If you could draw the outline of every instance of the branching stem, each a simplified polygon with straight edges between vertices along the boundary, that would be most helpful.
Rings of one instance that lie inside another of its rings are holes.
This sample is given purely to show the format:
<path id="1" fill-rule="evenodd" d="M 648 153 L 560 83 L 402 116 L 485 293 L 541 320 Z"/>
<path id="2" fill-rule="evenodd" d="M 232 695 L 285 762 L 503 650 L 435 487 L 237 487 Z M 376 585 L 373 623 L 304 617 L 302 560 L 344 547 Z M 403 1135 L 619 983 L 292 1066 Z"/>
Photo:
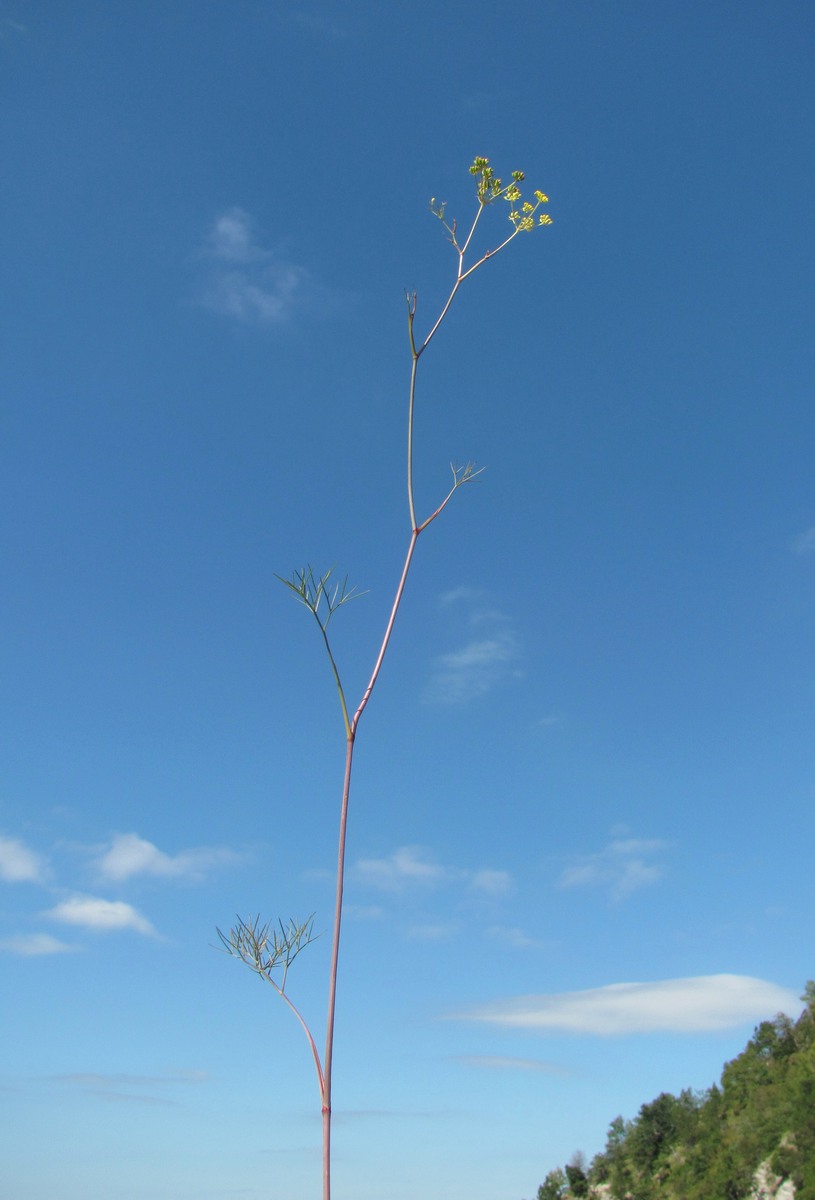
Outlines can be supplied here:
<path id="1" fill-rule="evenodd" d="M 469 170 L 477 179 L 478 209 L 464 242 L 459 244 L 456 221 L 445 221 L 445 204 L 431 201 L 431 210 L 440 219 L 458 256 L 455 280 L 440 313 L 421 344 L 417 346 L 414 327 L 417 308 L 417 293 L 406 293 L 408 336 L 411 360 L 408 402 L 407 455 L 407 489 L 410 535 L 406 555 L 380 648 L 369 680 L 353 718 L 349 718 L 345 694 L 326 630 L 333 612 L 357 593 L 347 587 L 347 579 L 329 587 L 330 570 L 318 578 L 310 566 L 295 573 L 292 580 L 281 580 L 312 613 L 320 629 L 339 696 L 346 738 L 346 749 L 340 819 L 335 903 L 327 1011 L 325 1054 L 322 1063 L 308 1025 L 285 991 L 288 968 L 300 949 L 312 939 L 311 918 L 301 926 L 292 921 L 278 930 L 259 926 L 259 920 L 239 923 L 227 938 L 218 931 L 227 952 L 238 957 L 270 983 L 292 1011 L 306 1034 L 316 1069 L 322 1105 L 323 1149 L 323 1200 L 331 1200 L 331 1137 L 333 1054 L 339 951 L 342 921 L 348 810 L 355 744 L 359 724 L 379 678 L 401 604 L 419 536 L 444 510 L 457 489 L 480 474 L 472 463 L 452 468 L 453 485 L 439 505 L 421 522 L 417 519 L 414 492 L 413 466 L 416 389 L 419 361 L 444 321 L 463 282 L 518 235 L 534 226 L 533 215 L 548 198 L 535 191 L 536 205 L 526 201 L 520 209 L 511 209 L 509 216 L 514 230 L 495 249 L 486 251 L 465 270 L 465 259 L 485 208 L 500 198 L 514 205 L 520 202 L 519 182 L 523 179 L 523 172 L 513 172 L 512 183 L 503 187 L 485 158 L 476 158 Z M 271 975 L 282 963 L 282 978 L 280 984 Z M 539 216 L 538 224 L 550 224 L 549 216 Z"/>
<path id="2" fill-rule="evenodd" d="M 442 512 L 458 487 L 472 479 L 477 473 L 470 464 L 461 471 L 453 470 L 453 486 L 438 507 L 421 523 L 417 523 L 413 481 L 413 454 L 416 388 L 419 360 L 443 322 L 452 305 L 461 283 L 497 251 L 487 252 L 468 270 L 464 271 L 464 257 L 485 206 L 481 203 L 464 245 L 459 248 L 453 231 L 452 237 L 459 259 L 456 279 L 438 318 L 420 346 L 415 343 L 414 324 L 417 306 L 416 292 L 407 296 L 409 343 L 412 361 L 409 386 L 407 448 L 407 490 L 411 532 L 404 564 L 381 645 L 370 679 L 350 725 L 338 672 L 330 649 L 325 626 L 320 624 L 340 695 L 346 731 L 346 756 L 341 809 L 333 939 L 329 986 L 326 1046 L 324 1061 L 323 1108 L 323 1198 L 330 1200 L 330 1164 L 331 1102 L 336 995 L 343 899 L 348 806 L 352 773 L 354 747 L 358 725 L 378 680 L 391 639 L 419 536 Z M 517 228 L 497 249 L 502 248 L 517 235 Z"/>

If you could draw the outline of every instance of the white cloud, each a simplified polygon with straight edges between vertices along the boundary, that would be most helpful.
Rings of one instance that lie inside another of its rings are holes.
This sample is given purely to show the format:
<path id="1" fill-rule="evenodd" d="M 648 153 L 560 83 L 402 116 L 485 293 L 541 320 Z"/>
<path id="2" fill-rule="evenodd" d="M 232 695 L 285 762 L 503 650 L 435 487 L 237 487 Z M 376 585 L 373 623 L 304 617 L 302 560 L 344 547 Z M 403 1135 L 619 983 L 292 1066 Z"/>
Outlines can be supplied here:
<path id="1" fill-rule="evenodd" d="M 135 833 L 116 834 L 107 849 L 96 859 L 96 867 L 100 875 L 106 879 L 121 881 L 137 875 L 150 875 L 168 878 L 201 879 L 207 870 L 218 865 L 237 862 L 238 856 L 226 848 L 197 848 L 183 851 L 176 855 L 169 855 Z"/>
<path id="2" fill-rule="evenodd" d="M 452 922 L 442 923 L 428 923 L 411 925 L 405 934 L 409 939 L 417 941 L 438 941 L 448 939 L 458 931 L 458 926 Z"/>
<path id="3" fill-rule="evenodd" d="M 0 21 L 0 39 L 4 39 L 9 34 L 26 34 L 28 31 L 28 27 L 17 21 L 8 17 L 3 17 Z"/>
<path id="4" fill-rule="evenodd" d="M 665 873 L 662 864 L 649 860 L 667 848 L 667 843 L 659 839 L 620 838 L 614 840 L 598 853 L 585 856 L 562 871 L 557 884 L 562 888 L 589 886 L 608 887 L 614 900 L 622 900 L 638 889 L 657 883 Z"/>
<path id="5" fill-rule="evenodd" d="M 423 847 L 405 846 L 398 849 L 387 858 L 359 860 L 355 867 L 355 874 L 360 882 L 384 890 L 391 891 L 400 890 L 408 883 L 428 885 L 436 884 L 444 880 L 447 874 L 444 868 L 429 861 Z"/>
<path id="6" fill-rule="evenodd" d="M 565 1069 L 555 1064 L 543 1060 L 506 1056 L 480 1055 L 460 1055 L 456 1059 L 464 1065 L 492 1070 L 508 1071 L 522 1071 L 541 1072 L 554 1075 L 563 1076 L 569 1074 Z"/>
<path id="7" fill-rule="evenodd" d="M 468 609 L 465 619 L 473 635 L 457 650 L 440 655 L 435 660 L 431 677 L 426 692 L 426 699 L 431 703 L 458 704 L 484 695 L 506 679 L 521 675 L 518 665 L 520 652 L 517 638 L 506 616 L 488 604 L 477 589 L 462 585 L 442 594 L 438 602 L 444 609 L 459 605 Z"/>
<path id="8" fill-rule="evenodd" d="M 158 1085 L 197 1085 L 208 1081 L 209 1077 L 208 1072 L 201 1070 L 190 1069 L 164 1073 L 159 1075 L 139 1075 L 120 1073 L 74 1073 L 52 1076 L 53 1081 L 93 1088 L 126 1087 L 152 1087 Z"/>
<path id="9" fill-rule="evenodd" d="M 228 210 L 218 217 L 211 228 L 207 238 L 207 248 L 212 257 L 234 264 L 244 264 L 261 261 L 266 257 L 265 253 L 256 243 L 252 218 L 238 206 Z"/>
<path id="10" fill-rule="evenodd" d="M 11 938 L 0 941 L 0 950 L 26 957 L 44 956 L 77 951 L 77 947 L 61 941 L 47 934 L 38 933 L 15 936 Z"/>
<path id="11" fill-rule="evenodd" d="M 402 846 L 387 857 L 358 860 L 353 869 L 355 878 L 361 884 L 384 891 L 397 892 L 409 886 L 435 887 L 447 884 L 463 884 L 485 896 L 495 897 L 505 895 L 513 889 L 512 876 L 506 871 L 488 868 L 471 871 L 460 868 L 444 866 L 432 860 L 426 849 L 420 846 Z"/>
<path id="12" fill-rule="evenodd" d="M 793 552 L 799 555 L 805 555 L 815 553 L 815 525 L 795 538 L 793 542 Z"/>
<path id="13" fill-rule="evenodd" d="M 133 1102 L 143 1104 L 167 1104 L 173 1102 L 161 1094 L 178 1086 L 196 1086 L 208 1081 L 208 1073 L 198 1070 L 179 1070 L 156 1075 L 137 1075 L 121 1073 L 104 1073 L 82 1072 L 51 1076 L 51 1082 L 80 1090 L 112 1102 Z"/>
<path id="14" fill-rule="evenodd" d="M 511 875 L 506 871 L 487 868 L 474 872 L 470 880 L 471 887 L 486 894 L 494 896 L 506 895 L 512 891 L 513 885 Z"/>
<path id="15" fill-rule="evenodd" d="M 227 210 L 216 218 L 206 238 L 203 257 L 210 260 L 211 269 L 202 300 L 203 305 L 218 313 L 244 322 L 264 324 L 278 324 L 286 321 L 300 301 L 307 276 L 305 269 L 262 247 L 256 239 L 253 219 L 245 210 L 237 206 Z"/>
<path id="16" fill-rule="evenodd" d="M 284 10 L 286 20 L 291 23 L 296 22 L 315 34 L 333 39 L 347 37 L 346 29 L 335 20 L 315 13 L 309 13 L 295 10 L 289 7 Z"/>
<path id="17" fill-rule="evenodd" d="M 446 704 L 458 704 L 484 695 L 509 676 L 518 672 L 514 668 L 519 656 L 517 640 L 511 630 L 495 630 L 492 636 L 472 639 L 456 651 L 441 655 L 437 658 L 427 691 L 427 699 L 432 702 Z"/>
<path id="18" fill-rule="evenodd" d="M 96 897 L 81 895 L 76 895 L 58 904 L 43 915 L 54 920 L 67 924 L 79 926 L 99 931 L 108 931 L 129 928 L 141 933 L 154 935 L 156 931 L 148 920 L 143 917 L 132 905 L 119 901 L 110 901 Z"/>
<path id="19" fill-rule="evenodd" d="M 382 907 L 378 905 L 367 905 L 345 904 L 343 910 L 346 917 L 357 920 L 364 921 L 379 921 L 384 915 L 384 911 Z"/>
<path id="20" fill-rule="evenodd" d="M 540 718 L 534 723 L 536 727 L 545 728 L 556 727 L 563 724 L 563 719 L 561 716 L 554 714 L 549 714 Z"/>
<path id="21" fill-rule="evenodd" d="M 544 1032 L 555 1031 L 606 1036 L 667 1032 L 676 1033 L 712 1032 L 767 1018 L 779 1011 L 797 1013 L 800 1005 L 794 992 L 763 980 L 747 976 L 723 975 L 668 980 L 649 983 L 622 983 L 577 992 L 516 997 L 484 1005 L 454 1017 L 512 1028 Z"/>
<path id="22" fill-rule="evenodd" d="M 476 588 L 466 585 L 460 585 L 441 594 L 439 601 L 440 605 L 444 607 L 463 602 L 470 603 L 478 603 L 482 598 L 483 594 Z"/>
<path id="23" fill-rule="evenodd" d="M 291 314 L 302 277 L 301 269 L 293 266 L 279 265 L 265 269 L 262 282 L 254 282 L 245 272 L 233 271 L 220 273 L 204 299 L 205 306 L 222 315 L 233 317 L 241 321 L 265 324 L 278 324 L 284 322 Z"/>
<path id="24" fill-rule="evenodd" d="M 521 928 L 513 926 L 493 925 L 486 930 L 488 936 L 507 945 L 517 949 L 539 948 L 545 945 L 543 941 L 532 937 L 525 933 Z"/>
<path id="25" fill-rule="evenodd" d="M 6 882 L 40 882 L 44 878 L 45 870 L 43 861 L 37 854 L 25 847 L 23 843 L 17 839 L 0 836 L 0 879 Z"/>

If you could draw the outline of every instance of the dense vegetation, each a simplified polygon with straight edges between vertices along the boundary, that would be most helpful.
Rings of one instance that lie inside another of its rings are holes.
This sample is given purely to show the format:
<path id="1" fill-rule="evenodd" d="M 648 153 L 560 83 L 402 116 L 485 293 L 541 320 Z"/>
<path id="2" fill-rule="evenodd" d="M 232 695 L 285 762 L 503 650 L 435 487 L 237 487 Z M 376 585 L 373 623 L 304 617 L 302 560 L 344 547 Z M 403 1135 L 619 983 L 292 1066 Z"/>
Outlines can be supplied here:
<path id="1" fill-rule="evenodd" d="M 678 1097 L 665 1092 L 643 1106 L 631 1122 L 618 1117 L 611 1123 L 605 1148 L 590 1164 L 578 1153 L 567 1166 L 550 1171 L 537 1193 L 538 1200 L 604 1197 L 619 1200 L 749 1200 L 755 1172 L 765 1162 L 774 1176 L 794 1183 L 796 1200 L 815 1200 L 815 982 L 808 982 L 803 1000 L 806 1006 L 797 1022 L 782 1014 L 759 1025 L 742 1053 L 724 1066 L 720 1084 L 698 1094 L 686 1089 Z"/>

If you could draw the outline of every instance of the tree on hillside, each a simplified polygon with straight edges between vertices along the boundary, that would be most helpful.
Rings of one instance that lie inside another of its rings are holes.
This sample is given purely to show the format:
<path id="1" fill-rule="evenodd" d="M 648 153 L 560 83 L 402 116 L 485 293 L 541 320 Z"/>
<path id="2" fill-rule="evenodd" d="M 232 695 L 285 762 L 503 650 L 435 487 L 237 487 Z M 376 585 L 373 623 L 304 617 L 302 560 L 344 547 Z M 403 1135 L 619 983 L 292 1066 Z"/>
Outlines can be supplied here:
<path id="1" fill-rule="evenodd" d="M 572 1197 L 591 1196 L 601 1183 L 608 1186 L 611 1200 L 744 1200 L 751 1192 L 753 1177 L 760 1164 L 768 1162 L 772 1173 L 795 1184 L 796 1200 L 815 1200 L 815 982 L 808 982 L 803 998 L 806 1007 L 796 1022 L 783 1013 L 758 1025 L 742 1053 L 724 1066 L 720 1084 L 701 1094 L 686 1090 L 677 1097 L 663 1092 L 653 1101 L 643 1104 L 633 1122 L 617 1117 L 610 1125 L 605 1149 L 594 1158 L 588 1173 L 574 1160 L 562 1170 L 550 1171 L 538 1193 L 538 1200 L 568 1200 Z"/>
<path id="2" fill-rule="evenodd" d="M 537 1192 L 537 1200 L 562 1200 L 567 1191 L 568 1181 L 564 1171 L 558 1167 L 549 1172 Z"/>

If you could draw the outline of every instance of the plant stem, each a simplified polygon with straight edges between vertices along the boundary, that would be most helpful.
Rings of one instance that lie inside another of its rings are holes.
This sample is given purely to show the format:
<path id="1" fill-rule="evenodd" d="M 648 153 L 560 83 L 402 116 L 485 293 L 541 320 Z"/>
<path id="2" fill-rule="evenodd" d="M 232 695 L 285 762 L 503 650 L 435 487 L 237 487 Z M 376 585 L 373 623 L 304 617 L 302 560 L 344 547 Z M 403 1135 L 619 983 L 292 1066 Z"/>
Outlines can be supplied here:
<path id="1" fill-rule="evenodd" d="M 340 822 L 335 907 L 327 1016 L 326 1045 L 323 1065 L 322 1088 L 323 1162 L 323 1200 L 330 1200 L 331 1138 L 333 1051 L 338 965 L 343 899 L 348 802 L 349 798 L 355 736 L 356 716 L 353 725 L 349 730 L 346 742 L 346 754 Z"/>
<path id="2" fill-rule="evenodd" d="M 419 535 L 439 516 L 459 485 L 459 475 L 454 469 L 454 485 L 442 502 L 421 524 L 416 517 L 413 478 L 413 442 L 416 386 L 419 360 L 443 322 L 463 281 L 489 258 L 502 249 L 517 235 L 517 229 L 493 251 L 488 251 L 465 271 L 464 258 L 485 206 L 482 201 L 463 246 L 457 243 L 454 226 L 450 238 L 459 258 L 455 281 L 441 312 L 421 345 L 417 347 L 414 336 L 414 322 L 417 304 L 416 294 L 407 295 L 408 321 L 408 336 L 412 361 L 409 386 L 407 443 L 407 493 L 411 533 L 404 564 L 379 652 L 370 678 L 356 712 L 350 722 L 338 671 L 329 644 L 325 626 L 321 627 L 341 701 L 346 734 L 346 754 L 340 819 L 336 892 L 329 988 L 325 1052 L 321 1082 L 323 1138 L 323 1200 L 330 1200 L 333 1049 L 340 937 L 342 920 L 348 806 L 350 793 L 354 749 L 358 725 L 380 675 L 404 592 Z"/>
<path id="3" fill-rule="evenodd" d="M 324 1089 L 324 1075 L 315 1041 L 304 1018 L 285 992 L 282 987 L 278 986 L 273 980 L 269 979 L 281 998 L 289 1007 L 300 1024 L 308 1041 L 314 1061 L 321 1093 Z"/>
<path id="4" fill-rule="evenodd" d="M 459 250 L 459 267 L 456 281 L 441 314 L 420 348 L 416 348 L 413 335 L 413 322 L 416 310 L 415 296 L 409 301 L 408 322 L 412 361 L 409 391 L 407 480 L 411 536 L 389 619 L 372 673 L 350 725 L 337 670 L 324 629 L 323 633 L 340 695 L 346 730 L 346 755 L 340 821 L 336 894 L 329 986 L 325 1055 L 323 1060 L 322 1099 L 323 1143 L 323 1200 L 330 1200 L 331 1140 L 333 1049 L 340 937 L 342 921 L 348 806 L 352 773 L 353 753 L 358 725 L 379 677 L 401 603 L 419 535 L 441 512 L 452 494 L 454 487 L 439 507 L 421 524 L 417 524 L 413 490 L 413 438 L 416 382 L 419 357 L 426 348 L 448 311 L 462 280 L 463 251 Z"/>

